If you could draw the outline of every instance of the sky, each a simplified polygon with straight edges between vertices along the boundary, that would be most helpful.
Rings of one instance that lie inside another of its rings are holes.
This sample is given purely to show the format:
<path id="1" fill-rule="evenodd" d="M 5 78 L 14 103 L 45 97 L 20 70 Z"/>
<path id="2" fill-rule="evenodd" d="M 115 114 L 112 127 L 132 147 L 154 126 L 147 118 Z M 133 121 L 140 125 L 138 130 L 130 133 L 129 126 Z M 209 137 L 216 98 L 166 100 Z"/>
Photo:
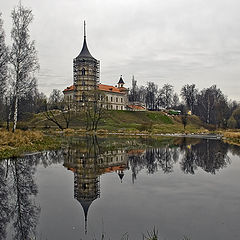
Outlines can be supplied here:
<path id="1" fill-rule="evenodd" d="M 131 87 L 132 75 L 139 85 L 144 85 L 151 80 L 161 87 L 166 83 L 173 84 L 175 92 L 179 93 L 183 85 L 195 83 L 199 90 L 216 84 L 229 99 L 240 101 L 240 16 L 239 12 L 240 6 L 240 0 L 102 0 L 22 0 L 22 5 L 32 9 L 35 18 L 31 26 L 31 39 L 35 40 L 40 65 L 40 69 L 37 74 L 39 90 L 48 95 L 55 88 L 61 90 L 73 84 L 72 61 L 81 51 L 83 39 L 83 21 L 86 20 L 88 48 L 93 56 L 100 61 L 100 83 L 115 85 L 122 74 L 127 87 Z M 11 16 L 12 9 L 18 4 L 18 0 L 0 0 L 0 9 L 4 22 L 7 44 L 11 44 L 10 32 L 12 23 Z"/>

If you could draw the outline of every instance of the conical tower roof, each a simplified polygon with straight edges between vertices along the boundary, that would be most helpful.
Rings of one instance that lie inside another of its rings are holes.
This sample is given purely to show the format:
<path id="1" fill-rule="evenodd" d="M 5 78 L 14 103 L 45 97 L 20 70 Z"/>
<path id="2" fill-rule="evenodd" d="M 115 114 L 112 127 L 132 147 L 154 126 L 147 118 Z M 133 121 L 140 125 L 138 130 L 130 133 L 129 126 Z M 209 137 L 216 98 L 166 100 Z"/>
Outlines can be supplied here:
<path id="1" fill-rule="evenodd" d="M 87 222 L 88 212 L 89 208 L 92 203 L 92 200 L 81 200 L 79 201 L 82 206 L 84 212 L 85 222 L 85 234 L 87 234 Z"/>
<path id="2" fill-rule="evenodd" d="M 86 24 L 84 20 L 84 39 L 82 49 L 80 53 L 77 57 L 78 58 L 90 58 L 95 59 L 91 54 L 89 50 L 88 49 L 86 38 Z"/>
<path id="3" fill-rule="evenodd" d="M 121 75 L 119 80 L 118 83 L 119 84 L 125 84 L 123 80 L 122 75 Z"/>

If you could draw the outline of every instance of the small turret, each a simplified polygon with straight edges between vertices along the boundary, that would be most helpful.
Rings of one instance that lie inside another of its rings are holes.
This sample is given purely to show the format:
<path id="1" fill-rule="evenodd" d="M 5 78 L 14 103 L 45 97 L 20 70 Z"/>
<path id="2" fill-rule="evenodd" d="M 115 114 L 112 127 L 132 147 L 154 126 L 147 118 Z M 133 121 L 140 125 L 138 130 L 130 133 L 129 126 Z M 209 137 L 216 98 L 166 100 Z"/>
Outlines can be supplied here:
<path id="1" fill-rule="evenodd" d="M 120 179 L 120 180 L 122 184 L 122 180 L 124 176 L 124 174 L 123 170 L 119 171 L 118 170 L 118 175 Z"/>
<path id="2" fill-rule="evenodd" d="M 119 80 L 118 83 L 118 88 L 122 88 L 124 85 L 125 84 L 123 80 L 122 75 L 121 75 Z"/>

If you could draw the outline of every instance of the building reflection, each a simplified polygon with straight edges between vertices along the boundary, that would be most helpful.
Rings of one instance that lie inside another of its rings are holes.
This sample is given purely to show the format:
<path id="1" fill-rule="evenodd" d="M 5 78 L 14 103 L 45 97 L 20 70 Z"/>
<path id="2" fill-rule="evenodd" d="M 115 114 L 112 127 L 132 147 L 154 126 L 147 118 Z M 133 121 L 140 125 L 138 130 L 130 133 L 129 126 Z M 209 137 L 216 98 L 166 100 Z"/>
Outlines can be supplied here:
<path id="1" fill-rule="evenodd" d="M 230 164 L 230 160 L 228 156 L 228 145 L 220 141 L 211 141 L 204 139 L 191 139 L 179 138 L 174 140 L 174 142 L 164 142 L 164 145 L 159 142 L 159 146 L 143 148 L 137 143 L 134 147 L 131 142 L 127 147 L 126 143 L 119 147 L 118 142 L 112 146 L 106 147 L 107 143 L 102 140 L 101 148 L 97 138 L 88 136 L 69 143 L 64 152 L 64 166 L 74 173 L 74 197 L 81 205 L 83 209 L 85 218 L 85 233 L 87 233 L 88 210 L 93 202 L 100 197 L 100 176 L 107 173 L 115 173 L 119 180 L 120 184 L 123 180 L 125 170 L 130 170 L 132 177 L 132 184 L 136 181 L 138 175 L 141 171 L 145 171 L 149 174 L 154 174 L 158 172 L 165 174 L 169 174 L 174 171 L 174 167 L 178 162 L 182 171 L 187 174 L 195 174 L 199 167 L 209 174 L 215 174 L 221 169 L 225 168 Z"/>
<path id="2" fill-rule="evenodd" d="M 104 174 L 114 172 L 122 183 L 124 175 L 124 170 L 128 169 L 127 155 L 125 149 L 110 150 L 102 152 L 97 141 L 96 137 L 86 137 L 84 144 L 71 144 L 67 149 L 64 155 L 64 165 L 67 169 L 72 171 L 74 174 L 74 198 L 78 200 L 82 207 L 84 212 L 85 222 L 85 233 L 87 233 L 87 229 L 88 213 L 90 207 L 94 200 L 100 197 L 100 176 Z"/>

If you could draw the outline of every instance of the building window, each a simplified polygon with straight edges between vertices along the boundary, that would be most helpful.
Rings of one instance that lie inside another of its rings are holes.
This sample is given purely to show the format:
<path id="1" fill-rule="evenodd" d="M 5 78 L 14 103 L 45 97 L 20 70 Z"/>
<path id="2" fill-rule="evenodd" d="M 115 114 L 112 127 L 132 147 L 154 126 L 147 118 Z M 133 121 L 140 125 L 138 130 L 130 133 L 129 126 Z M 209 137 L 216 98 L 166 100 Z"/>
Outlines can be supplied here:
<path id="1" fill-rule="evenodd" d="M 121 110 L 123 110 L 123 106 L 121 106 Z"/>
<path id="2" fill-rule="evenodd" d="M 106 96 L 106 100 L 108 103 L 108 96 Z"/>
<path id="3" fill-rule="evenodd" d="M 116 102 L 118 102 L 118 98 L 116 96 Z"/>
<path id="4" fill-rule="evenodd" d="M 123 98 L 121 98 L 121 104 L 123 102 Z"/>
<path id="5" fill-rule="evenodd" d="M 113 109 L 113 106 L 111 104 L 111 109 Z"/>
<path id="6" fill-rule="evenodd" d="M 81 73 L 82 71 L 82 75 L 85 75 L 85 70 L 86 72 L 85 68 L 82 68 Z"/>
<path id="7" fill-rule="evenodd" d="M 111 97 L 111 103 L 113 101 L 113 97 Z"/>
<path id="8" fill-rule="evenodd" d="M 116 110 L 118 110 L 118 106 L 116 106 Z"/>

